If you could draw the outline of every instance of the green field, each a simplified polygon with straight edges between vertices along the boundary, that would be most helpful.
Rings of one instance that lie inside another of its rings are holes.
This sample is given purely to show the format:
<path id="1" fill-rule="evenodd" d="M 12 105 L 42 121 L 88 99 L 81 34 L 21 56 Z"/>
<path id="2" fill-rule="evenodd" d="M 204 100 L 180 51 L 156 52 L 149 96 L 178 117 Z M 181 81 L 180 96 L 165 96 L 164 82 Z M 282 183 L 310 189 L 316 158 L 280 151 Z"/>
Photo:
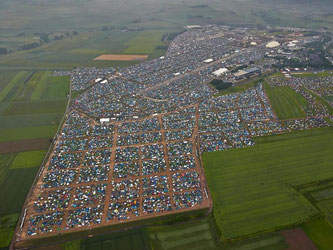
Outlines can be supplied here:
<path id="1" fill-rule="evenodd" d="M 332 225 L 333 225 L 333 179 L 327 179 L 324 181 L 317 182 L 313 182 L 303 185 L 297 187 L 300 193 L 301 193 L 305 196 L 314 204 L 320 209 L 325 216 L 327 221 Z"/>
<path id="2" fill-rule="evenodd" d="M 14 233 L 14 229 L 13 228 L 9 228 L 1 229 L 0 227 L 0 247 L 5 247 L 9 245 L 11 241 L 12 237 Z"/>
<path id="3" fill-rule="evenodd" d="M 138 34 L 138 35 L 128 42 L 128 48 L 123 52 L 126 54 L 150 54 L 154 51 L 156 46 L 164 44 L 161 41 L 162 35 L 164 34 L 163 30 L 162 32 L 150 31 L 143 31 Z"/>
<path id="4" fill-rule="evenodd" d="M 0 93 L 0 102 L 5 101 L 11 100 L 11 98 L 17 91 L 17 87 L 19 84 L 23 84 L 23 83 L 31 74 L 31 72 L 23 71 L 22 71 L 15 74 L 11 74 L 11 78 L 7 79 L 1 79 L 1 85 L 3 85 L 5 86 Z"/>
<path id="5" fill-rule="evenodd" d="M 43 138 L 47 137 L 48 138 L 53 138 L 54 135 L 58 127 L 58 125 L 51 125 L 49 126 L 39 126 L 33 127 L 13 128 L 1 129 L 0 132 L 0 142 L 5 141 L 11 141 L 27 139 Z"/>
<path id="6" fill-rule="evenodd" d="M 300 26 L 318 29 L 325 28 L 332 30 L 331 21 L 328 16 L 332 13 L 325 4 L 302 4 L 299 0 L 292 3 L 286 1 L 277 3 L 271 0 L 264 3 L 259 0 L 251 0 L 251 7 L 241 1 L 226 0 L 222 1 L 214 0 L 204 4 L 198 0 L 187 0 L 182 2 L 171 0 L 167 7 L 162 0 L 147 0 L 127 2 L 117 1 L 111 3 L 105 0 L 96 0 L 84 1 L 70 0 L 63 4 L 55 4 L 51 1 L 33 0 L 30 5 L 21 5 L 20 0 L 3 0 L 0 4 L 0 20 L 2 31 L 0 35 L 0 46 L 14 51 L 8 55 L 0 55 L 0 69 L 62 69 L 80 66 L 95 66 L 99 67 L 118 66 L 128 66 L 134 62 L 127 62 L 91 61 L 100 54 L 123 53 L 150 53 L 150 58 L 161 55 L 164 51 L 155 50 L 156 45 L 160 44 L 161 33 L 169 33 L 182 31 L 185 25 L 196 24 L 205 25 L 214 23 L 238 25 L 243 24 L 270 24 L 280 26 Z M 49 41 L 35 48 L 26 50 L 18 50 L 24 45 L 39 42 L 39 36 L 42 33 L 48 34 Z M 313 10 L 315 5 L 317 15 L 314 19 L 309 18 L 308 13 Z M 143 31 L 125 29 L 129 27 L 143 29 Z"/>
<path id="7" fill-rule="evenodd" d="M 67 100 L 56 100 L 54 101 L 44 101 L 16 102 L 10 103 L 8 107 L 4 110 L 2 114 L 7 116 L 30 114 L 43 114 L 58 113 L 62 113 L 65 109 L 67 104 Z"/>
<path id="8" fill-rule="evenodd" d="M 333 129 L 321 129 L 303 132 L 274 136 L 263 137 L 256 139 L 257 144 L 252 147 L 218 152 L 204 153 L 203 158 L 206 176 L 213 199 L 213 210 L 215 218 L 224 239 L 235 238 L 260 232 L 273 230 L 302 221 L 320 213 L 317 209 L 306 199 L 295 190 L 293 186 L 333 177 L 333 171 L 331 163 L 333 159 L 331 152 L 333 145 Z"/>
<path id="9" fill-rule="evenodd" d="M 272 107 L 278 118 L 282 120 L 286 119 L 306 117 L 305 110 L 309 109 L 309 104 L 303 96 L 297 93 L 292 89 L 288 86 L 274 87 L 268 84 L 264 84 L 267 95 L 270 100 Z"/>
<path id="10" fill-rule="evenodd" d="M 130 231 L 112 233 L 111 235 L 97 236 L 93 238 L 81 240 L 81 249 L 90 250 L 108 249 L 121 250 L 125 249 L 132 250 L 150 250 L 151 248 L 149 242 L 148 236 L 143 229 L 138 229 L 136 230 L 128 230 Z M 78 249 L 76 248 L 68 248 L 68 244 L 66 249 Z M 77 247 L 77 242 L 73 245 Z"/>
<path id="11" fill-rule="evenodd" d="M 10 166 L 15 156 L 14 154 L 3 154 L 5 155 L 0 155 L 0 183 L 2 178 L 4 176 L 7 170 Z"/>
<path id="12" fill-rule="evenodd" d="M 31 77 L 27 83 L 23 83 L 19 85 L 19 89 L 16 92 L 15 96 L 13 96 L 12 100 L 19 101 L 32 101 L 56 99 L 66 99 L 69 92 L 69 77 L 51 77 L 52 72 L 46 71 L 44 72 L 35 72 Z"/>
<path id="13" fill-rule="evenodd" d="M 36 175 L 38 169 L 46 153 L 47 142 L 52 139 L 57 129 L 66 107 L 67 103 L 67 96 L 69 92 L 69 77 L 51 77 L 52 71 L 46 71 L 40 72 L 34 71 L 0 71 L 0 144 L 10 142 L 14 144 L 2 144 L 1 146 L 7 154 L 0 155 L 0 198 L 1 202 L 0 211 L 0 247 L 4 247 L 8 245 L 11 239 L 18 217 L 27 194 Z M 37 141 L 33 149 L 36 151 L 17 152 L 20 150 L 27 150 L 27 148 L 32 141 L 24 141 L 27 139 L 44 139 L 41 141 Z"/>
<path id="14" fill-rule="evenodd" d="M 11 165 L 11 169 L 20 168 L 35 167 L 39 167 L 46 153 L 46 150 L 42 150 L 38 151 L 31 151 L 19 153 L 14 159 Z"/>
<path id="15" fill-rule="evenodd" d="M 305 224 L 304 223 L 302 227 L 305 232 L 318 248 L 320 250 L 328 250 L 332 249 L 333 243 L 333 228 L 324 220 L 326 219 L 318 219 L 316 220 Z"/>
<path id="16" fill-rule="evenodd" d="M 206 218 L 199 219 L 195 221 L 169 226 L 151 227 L 147 228 L 147 229 L 153 249 L 174 249 L 172 250 L 180 249 L 178 250 L 187 249 L 216 249 L 220 246 L 218 241 L 216 232 L 214 228 L 213 222 L 211 217 L 204 217 Z"/>
<path id="17" fill-rule="evenodd" d="M 20 212 L 26 196 L 30 188 L 39 167 L 31 168 L 9 169 L 6 174 L 2 179 L 0 183 L 0 198 L 1 202 L 0 211 L 0 215 L 4 215 L 14 213 L 18 213 Z"/>
<path id="18" fill-rule="evenodd" d="M 322 72 L 308 72 L 294 73 L 290 74 L 294 77 L 323 77 L 332 76 L 333 72 L 331 71 L 324 71 Z"/>

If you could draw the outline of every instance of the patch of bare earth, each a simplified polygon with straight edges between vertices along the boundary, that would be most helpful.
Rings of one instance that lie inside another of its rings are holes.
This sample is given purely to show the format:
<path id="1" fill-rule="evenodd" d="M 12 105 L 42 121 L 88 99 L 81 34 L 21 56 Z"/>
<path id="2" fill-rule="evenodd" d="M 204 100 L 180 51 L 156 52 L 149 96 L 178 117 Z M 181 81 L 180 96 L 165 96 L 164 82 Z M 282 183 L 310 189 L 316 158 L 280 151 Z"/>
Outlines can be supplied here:
<path id="1" fill-rule="evenodd" d="M 281 234 L 285 239 L 289 247 L 286 249 L 291 250 L 317 250 L 317 248 L 313 243 L 308 237 L 304 231 L 300 228 L 293 228 L 295 229 L 290 229 L 282 231 Z"/>

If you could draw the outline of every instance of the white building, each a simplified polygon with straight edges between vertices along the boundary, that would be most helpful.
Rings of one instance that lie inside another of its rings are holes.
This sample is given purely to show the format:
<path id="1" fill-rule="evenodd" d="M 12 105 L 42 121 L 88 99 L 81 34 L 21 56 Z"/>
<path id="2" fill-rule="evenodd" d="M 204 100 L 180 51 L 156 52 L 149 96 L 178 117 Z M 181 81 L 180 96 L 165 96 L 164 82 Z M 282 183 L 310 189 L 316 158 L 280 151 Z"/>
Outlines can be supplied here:
<path id="1" fill-rule="evenodd" d="M 266 44 L 267 49 L 268 48 L 274 48 L 280 46 L 280 43 L 277 41 L 272 41 Z"/>
<path id="2" fill-rule="evenodd" d="M 110 122 L 110 118 L 100 118 L 100 123 L 102 124 L 109 123 Z"/>
<path id="3" fill-rule="evenodd" d="M 212 73 L 212 74 L 216 76 L 220 76 L 225 74 L 229 71 L 228 70 L 227 68 L 221 68 L 217 70 Z"/>
<path id="4" fill-rule="evenodd" d="M 214 60 L 210 58 L 211 59 L 208 59 L 204 60 L 204 63 L 209 63 L 214 61 Z"/>

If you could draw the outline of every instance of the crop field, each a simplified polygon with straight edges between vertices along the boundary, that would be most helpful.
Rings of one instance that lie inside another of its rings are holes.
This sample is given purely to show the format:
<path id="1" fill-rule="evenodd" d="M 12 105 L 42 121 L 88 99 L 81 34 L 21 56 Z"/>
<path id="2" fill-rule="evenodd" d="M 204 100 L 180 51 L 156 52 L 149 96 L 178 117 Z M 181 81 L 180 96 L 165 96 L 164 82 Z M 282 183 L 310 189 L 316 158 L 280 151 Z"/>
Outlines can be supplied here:
<path id="1" fill-rule="evenodd" d="M 51 144 L 50 140 L 47 138 L 42 138 L 38 139 L 31 139 L 14 141 L 2 142 L 0 144 L 0 154 L 7 154 L 23 152 L 37 150 L 44 150 L 48 149 Z"/>
<path id="2" fill-rule="evenodd" d="M 11 74 L 11 78 L 8 77 L 8 79 L 1 79 L 1 83 L 0 85 L 2 85 L 5 87 L 1 90 L 0 95 L 0 102 L 4 101 L 8 101 L 12 99 L 11 98 L 17 91 L 17 86 L 20 84 L 24 83 L 27 78 L 31 75 L 31 72 L 25 71 L 20 71 L 15 74 Z"/>
<path id="3" fill-rule="evenodd" d="M 17 213 L 21 212 L 21 209 L 27 194 L 34 179 L 36 174 L 39 167 L 31 168 L 10 169 L 6 172 L 5 176 L 1 179 L 0 186 L 0 200 L 2 201 L 0 209 L 0 215 L 4 214 Z"/>
<path id="4" fill-rule="evenodd" d="M 289 86 L 275 87 L 265 84 L 265 89 L 268 96 L 271 102 L 273 109 L 277 115 L 279 119 L 283 120 L 284 119 L 299 118 L 307 116 L 304 110 L 308 109 L 309 104 L 303 96 L 297 93 L 292 89 Z"/>
<path id="5" fill-rule="evenodd" d="M 323 250 L 327 250 L 332 249 L 333 241 L 333 230 L 332 226 L 329 225 L 325 219 L 321 218 L 302 225 L 302 227 L 305 232 L 318 248 L 319 249 Z"/>
<path id="6" fill-rule="evenodd" d="M 99 236 L 89 239 L 81 240 L 81 248 L 77 248 L 77 241 L 73 249 L 97 250 L 108 249 L 120 250 L 124 249 L 133 250 L 150 250 L 151 248 L 149 243 L 149 239 L 146 233 L 143 229 L 139 229 L 135 230 L 132 230 L 125 232 L 114 233 L 110 235 Z M 68 244 L 66 248 L 68 250 Z"/>
<path id="7" fill-rule="evenodd" d="M 18 217 L 27 194 L 31 186 L 40 165 L 50 144 L 50 140 L 54 135 L 65 110 L 67 102 L 67 96 L 69 92 L 69 77 L 51 77 L 52 71 L 39 72 L 33 71 L 0 71 L 0 198 L 1 202 L 0 211 L 0 247 L 6 247 L 10 243 Z M 3 225 L 2 221 L 8 221 L 8 216 L 15 214 L 17 215 L 11 219 L 12 223 Z"/>
<path id="8" fill-rule="evenodd" d="M 326 179 L 325 181 L 317 182 L 313 182 L 303 185 L 297 187 L 298 190 L 314 204 L 320 209 L 325 216 L 328 222 L 333 226 L 333 179 Z"/>
<path id="9" fill-rule="evenodd" d="M 217 237 L 211 217 L 206 217 L 195 221 L 188 222 L 176 225 L 168 226 L 151 227 L 147 228 L 147 232 L 148 232 L 153 249 L 174 249 L 172 250 L 181 249 L 218 249 L 219 243 L 216 237 Z"/>
<path id="10" fill-rule="evenodd" d="M 44 72 L 40 72 L 34 73 L 31 77 L 28 82 L 24 82 L 20 85 L 18 90 L 16 94 L 12 100 L 19 101 L 30 101 L 45 100 L 53 99 L 66 98 L 69 91 L 68 85 L 69 77 L 51 77 L 51 72 L 48 71 Z"/>
<path id="11" fill-rule="evenodd" d="M 12 237 L 14 233 L 14 229 L 12 228 L 3 228 L 5 229 L 0 228 L 0 247 L 5 247 L 9 245 L 11 241 Z"/>
<path id="12" fill-rule="evenodd" d="M 97 30 L 90 32 L 85 32 L 73 37 L 45 44 L 38 48 L 26 51 L 21 51 L 8 55 L 0 57 L 0 66 L 12 68 L 20 68 L 41 69 L 45 70 L 54 69 L 67 69 L 79 66 L 95 66 L 99 67 L 122 66 L 128 66 L 139 62 L 137 61 L 120 61 L 92 60 L 102 54 L 148 54 L 149 58 L 158 56 L 159 53 L 165 54 L 165 49 L 156 54 L 156 46 L 165 44 L 160 39 L 165 32 L 162 28 L 162 31 L 153 30 L 140 32 L 136 31 L 121 32 L 117 31 L 103 31 Z"/>
<path id="13" fill-rule="evenodd" d="M 65 100 L 45 101 L 14 102 L 9 104 L 8 108 L 4 110 L 2 114 L 8 116 L 18 115 L 31 114 L 44 114 L 57 113 L 61 113 L 65 110 L 67 103 L 68 102 L 64 99 Z"/>
<path id="14" fill-rule="evenodd" d="M 321 129 L 303 132 L 258 138 L 254 147 L 202 154 L 209 187 L 213 198 L 213 210 L 215 218 L 224 239 L 228 239 L 253 234 L 260 231 L 267 231 L 276 229 L 282 226 L 293 224 L 319 214 L 318 210 L 305 198 L 293 188 L 293 186 L 333 177 L 333 172 L 331 164 L 333 157 L 330 150 L 333 146 L 333 129 Z"/>
<path id="15" fill-rule="evenodd" d="M 41 150 L 39 151 L 34 151 L 22 152 L 18 154 L 17 155 L 14 159 L 11 165 L 11 169 L 20 168 L 35 167 L 39 167 L 46 153 L 46 150 Z"/>
<path id="16" fill-rule="evenodd" d="M 164 32 L 146 31 L 142 31 L 133 39 L 128 42 L 128 46 L 130 46 L 123 52 L 126 54 L 131 54 L 135 53 L 140 54 L 150 54 L 154 51 L 155 47 L 159 45 L 163 45 L 161 39 Z"/>
<path id="17" fill-rule="evenodd" d="M 58 127 L 58 125 L 51 125 L 49 126 L 39 126 L 31 127 L 15 128 L 1 129 L 0 132 L 0 142 L 7 141 L 11 141 L 27 139 L 45 138 L 45 137 L 49 138 L 53 138 L 54 135 Z"/>
<path id="18" fill-rule="evenodd" d="M 6 172 L 6 170 L 10 168 L 11 163 L 13 160 L 15 156 L 14 154 L 2 154 L 4 155 L 0 155 L 0 183 L 1 181 L 4 176 Z"/>
<path id="19" fill-rule="evenodd" d="M 16 72 L 15 71 L 11 71 L 5 72 L 0 71 L 0 94 L 1 92 L 8 84 L 11 80 L 16 74 Z"/>

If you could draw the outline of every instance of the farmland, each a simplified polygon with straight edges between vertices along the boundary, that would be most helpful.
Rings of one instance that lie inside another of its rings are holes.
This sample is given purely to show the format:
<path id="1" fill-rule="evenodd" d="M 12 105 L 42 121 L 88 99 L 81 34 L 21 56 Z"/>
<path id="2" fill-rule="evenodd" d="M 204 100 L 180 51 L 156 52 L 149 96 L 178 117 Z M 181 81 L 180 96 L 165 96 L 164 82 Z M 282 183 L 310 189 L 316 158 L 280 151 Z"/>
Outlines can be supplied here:
<path id="1" fill-rule="evenodd" d="M 332 157 L 331 151 L 333 140 L 332 130 L 326 129 L 275 136 L 257 138 L 257 145 L 249 148 L 207 153 L 203 154 L 205 170 L 214 203 L 214 216 L 224 239 L 240 237 L 262 231 L 274 230 L 282 226 L 293 224 L 319 214 L 318 210 L 295 190 L 292 186 L 326 178 L 333 177 L 331 165 Z"/>
<path id="2" fill-rule="evenodd" d="M 272 1 L 265 5 L 258 0 L 254 0 L 250 8 L 239 1 L 226 0 L 222 2 L 214 0 L 206 4 L 196 0 L 179 2 L 172 0 L 166 5 L 158 1 L 146 0 L 130 3 L 119 1 L 94 0 L 88 1 L 66 1 L 66 9 L 61 2 L 31 0 L 25 7 L 17 5 L 18 0 L 0 2 L 0 46 L 11 50 L 7 55 L 0 55 L 0 200 L 4 201 L 0 207 L 0 248 L 9 246 L 24 201 L 47 150 L 61 121 L 67 104 L 69 91 L 69 76 L 53 77 L 53 71 L 81 67 L 125 67 L 139 62 L 93 60 L 99 55 L 146 55 L 150 59 L 163 56 L 169 43 L 168 36 L 183 31 L 186 24 L 234 24 L 238 27 L 245 23 L 257 26 L 261 24 L 284 25 L 331 29 L 331 23 L 321 18 L 332 11 L 318 4 L 316 21 L 307 16 L 313 8 L 309 5 L 296 5 L 285 10 Z M 171 225 L 170 221 L 123 231 L 96 236 L 93 228 L 86 228 L 85 239 L 78 239 L 80 234 L 68 234 L 60 240 L 71 240 L 60 244 L 59 249 L 268 249 L 284 249 L 288 247 L 285 236 L 278 230 L 304 222 L 303 229 L 318 246 L 324 248 L 333 243 L 325 238 L 331 237 L 332 229 L 322 217 L 326 216 L 328 222 L 332 224 L 332 191 L 333 185 L 330 181 L 333 176 L 331 163 L 333 159 L 331 152 L 333 137 L 331 129 L 319 129 L 284 135 L 255 138 L 256 146 L 203 154 L 205 172 L 214 202 L 213 213 L 193 220 Z M 219 139 L 213 130 L 204 135 L 198 132 L 200 122 L 207 125 L 207 131 L 215 121 L 219 128 L 223 127 L 218 119 L 226 115 L 213 110 L 208 113 L 195 107 L 195 127 L 191 140 L 198 157 L 201 148 L 194 145 L 206 136 L 206 144 L 211 143 L 215 140 L 231 147 L 250 145 L 254 132 L 265 130 L 269 132 L 283 133 L 287 130 L 278 130 L 286 121 L 278 122 L 275 116 L 267 116 L 265 97 L 257 95 L 256 109 L 242 109 L 241 121 L 249 132 L 248 141 L 230 142 L 233 138 L 226 138 L 224 131 Z M 305 99 L 289 87 L 265 87 L 274 111 L 280 120 L 305 117 L 309 105 Z M 242 92 L 252 87 L 258 87 L 264 78 L 238 85 L 215 94 L 221 96 L 226 94 Z M 117 155 L 116 146 L 120 138 L 127 138 L 127 133 L 118 135 L 118 126 L 112 142 L 112 162 L 108 178 L 114 177 L 114 160 Z M 118 207 L 104 208 L 103 223 L 107 217 L 118 216 Z M 78 172 L 91 165 L 89 154 L 92 149 L 85 149 L 83 160 L 88 163 L 79 166 Z M 108 189 L 105 204 L 109 205 L 111 188 L 110 179 L 105 179 Z M 316 101 L 329 108 L 327 97 L 315 96 Z M 112 112 L 111 102 L 104 103 L 101 97 L 100 106 Z M 236 97 L 244 103 L 254 100 L 253 96 Z M 189 69 L 194 65 L 185 65 L 182 60 L 173 65 Z M 158 121 L 163 126 L 170 118 L 160 115 Z M 164 146 L 170 143 L 165 141 L 166 131 L 160 126 Z M 163 150 L 165 162 L 169 162 L 169 148 Z M 265 126 L 259 127 L 262 117 L 270 119 L 270 123 L 262 122 Z M 31 221 L 29 212 L 25 222 L 26 229 Z M 127 106 L 134 101 L 121 97 Z M 77 206 L 70 200 L 68 211 Z M 174 89 L 171 84 L 170 91 L 160 91 L 172 95 Z M 235 122 L 239 118 L 235 112 L 231 112 Z M 35 43 L 36 47 L 28 49 L 23 47 Z M 140 175 L 142 174 L 142 159 L 139 159 Z M 324 179 L 330 179 L 324 186 L 319 183 Z M 139 128 L 138 137 L 141 144 L 142 136 Z M 121 145 L 121 149 L 126 153 L 127 146 Z M 254 112 L 258 117 L 245 116 Z M 130 107 L 119 111 L 131 112 Z M 254 125 L 250 133 L 247 125 Z M 47 41 L 41 41 L 42 36 L 47 36 Z M 192 92 L 193 96 L 206 93 Z M 93 128 L 97 128 L 97 124 L 89 123 Z M 99 140 L 104 137 L 100 135 L 94 139 Z M 77 130 L 72 123 L 70 129 Z M 144 203 L 140 196 L 140 207 Z M 181 143 L 175 146 L 183 149 Z M 256 93 L 258 89 L 245 95 Z M 100 96 L 92 92 L 94 98 Z M 115 98 L 121 93 L 113 93 Z M 143 179 L 139 181 L 142 189 Z M 30 199 L 32 205 L 36 200 Z M 170 176 L 168 183 L 172 185 Z"/>
<path id="3" fill-rule="evenodd" d="M 214 227 L 213 222 L 211 217 L 205 217 L 205 218 L 190 222 L 182 224 L 170 226 L 151 227 L 147 229 L 153 248 L 154 249 L 216 249 L 220 246 L 218 240 Z"/>
<path id="4" fill-rule="evenodd" d="M 128 42 L 128 48 L 123 52 L 126 54 L 135 54 L 133 53 L 140 54 L 150 54 L 154 51 L 156 46 L 159 45 L 164 45 L 161 41 L 162 36 L 165 32 L 161 32 L 143 31 L 145 32 L 140 32 L 138 35 Z"/>
<path id="5" fill-rule="evenodd" d="M 312 5 L 299 5 L 295 2 L 294 8 L 288 8 L 290 3 L 285 3 L 281 6 L 270 0 L 265 6 L 259 0 L 253 1 L 250 8 L 240 2 L 228 0 L 223 2 L 215 0 L 209 4 L 201 6 L 199 1 L 185 1 L 181 3 L 174 0 L 166 7 L 162 1 L 143 0 L 138 4 L 133 2 L 129 4 L 119 1 L 111 3 L 104 0 L 80 1 L 66 1 L 66 7 L 49 2 L 34 0 L 31 5 L 21 7 L 18 0 L 13 1 L 3 0 L 0 6 L 0 19 L 2 31 L 0 37 L 1 45 L 14 52 L 0 56 L 0 69 L 61 69 L 79 66 L 95 66 L 99 67 L 118 66 L 125 66 L 133 64 L 133 62 L 92 61 L 92 59 L 102 54 L 127 53 L 131 51 L 138 53 L 149 52 L 151 58 L 163 54 L 165 50 L 160 51 L 155 49 L 160 43 L 161 33 L 169 33 L 181 31 L 185 25 L 196 23 L 201 25 L 214 23 L 233 24 L 271 24 L 291 26 L 314 27 L 314 28 L 323 27 L 331 29 L 330 21 L 326 14 L 331 14 L 330 10 L 320 5 L 316 5 L 319 21 L 310 19 L 307 14 L 312 9 Z M 39 45 L 38 47 L 26 50 L 19 50 L 22 46 L 33 43 L 38 42 L 39 34 L 47 33 L 49 41 Z M 141 30 L 126 30 L 125 27 L 136 27 Z"/>
<path id="6" fill-rule="evenodd" d="M 11 165 L 11 168 L 18 168 L 35 167 L 39 167 L 46 153 L 46 150 L 41 150 L 39 151 L 34 151 L 22 152 L 18 154 L 17 155 L 13 161 Z"/>
<path id="7" fill-rule="evenodd" d="M 331 249 L 331 248 L 333 244 L 333 230 L 331 226 L 329 225 L 325 219 L 321 218 L 305 224 L 302 227 L 309 237 L 316 245 L 319 249 Z"/>
<path id="8" fill-rule="evenodd" d="M 0 209 L 0 247 L 6 247 L 10 243 L 18 217 L 25 199 L 42 161 L 50 144 L 50 140 L 54 135 L 65 110 L 67 102 L 67 96 L 69 92 L 69 77 L 51 77 L 52 71 L 39 72 L 31 71 L 2 71 L 0 74 L 0 198 L 2 201 Z"/>
<path id="9" fill-rule="evenodd" d="M 13 213 L 18 213 L 20 212 L 26 196 L 29 190 L 33 180 L 37 172 L 38 167 L 30 168 L 10 169 L 6 171 L 5 176 L 1 179 L 0 188 L 0 198 L 3 202 L 0 210 L 0 215 L 3 215 Z"/>
<path id="10" fill-rule="evenodd" d="M 47 137 L 48 138 L 52 138 L 56 131 L 58 126 L 56 125 L 52 125 L 50 126 L 36 126 L 32 127 L 16 128 L 1 129 L 0 132 L 0 138 L 1 136 L 0 142 L 5 141 L 22 140 L 26 139 L 41 138 Z"/>
<path id="11" fill-rule="evenodd" d="M 273 108 L 279 119 L 283 120 L 284 119 L 298 118 L 306 116 L 304 110 L 308 109 L 308 104 L 305 98 L 301 95 L 297 93 L 292 89 L 289 86 L 275 87 L 266 84 L 265 87 L 266 92 L 271 102 Z"/>

